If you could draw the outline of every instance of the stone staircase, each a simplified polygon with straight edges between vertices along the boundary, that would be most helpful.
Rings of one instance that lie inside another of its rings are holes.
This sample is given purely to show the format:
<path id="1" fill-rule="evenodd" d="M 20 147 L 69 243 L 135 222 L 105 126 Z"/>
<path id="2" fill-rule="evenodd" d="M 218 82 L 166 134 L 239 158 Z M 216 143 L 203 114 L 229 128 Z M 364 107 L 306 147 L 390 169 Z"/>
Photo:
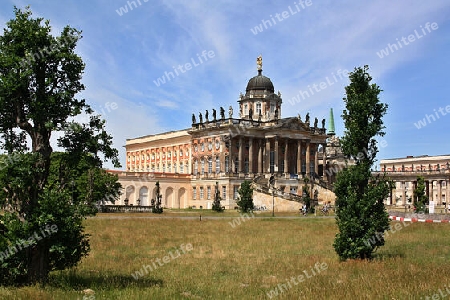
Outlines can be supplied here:
<path id="1" fill-rule="evenodd" d="M 260 193 L 266 196 L 274 196 L 280 200 L 280 201 L 285 200 L 302 204 L 304 203 L 303 197 L 301 195 L 290 193 L 275 189 L 274 194 L 272 194 L 273 190 L 269 188 L 269 178 L 266 178 L 263 174 L 254 178 L 252 182 L 252 186 L 255 193 Z M 327 182 L 323 180 L 318 176 L 310 176 L 308 182 L 311 191 L 318 190 L 318 200 L 315 204 L 311 203 L 313 205 L 317 205 L 318 203 L 329 202 L 334 202 L 335 198 L 332 185 Z M 298 189 L 305 184 L 305 180 L 300 178 L 301 179 L 297 179 Z M 282 181 L 284 179 L 277 179 L 278 181 Z M 312 194 L 310 198 L 313 198 Z M 314 201 L 313 199 L 310 200 Z"/>
<path id="2" fill-rule="evenodd" d="M 286 193 L 280 190 L 277 189 L 276 188 L 274 192 L 270 187 L 269 189 L 269 178 L 265 178 L 264 176 L 258 176 L 252 180 L 252 187 L 254 191 L 268 195 L 272 196 L 273 195 L 279 198 L 290 201 L 294 201 L 300 203 L 304 203 L 303 199 L 301 196 L 294 194 L 290 193 Z"/>

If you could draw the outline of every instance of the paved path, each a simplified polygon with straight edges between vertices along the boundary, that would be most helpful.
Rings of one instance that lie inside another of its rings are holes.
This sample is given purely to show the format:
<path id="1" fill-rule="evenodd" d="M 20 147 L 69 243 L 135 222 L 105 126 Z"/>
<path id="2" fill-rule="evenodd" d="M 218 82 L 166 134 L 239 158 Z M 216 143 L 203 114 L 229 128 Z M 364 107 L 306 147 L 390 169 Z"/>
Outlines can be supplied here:
<path id="1" fill-rule="evenodd" d="M 192 220 L 196 219 L 200 219 L 200 215 L 194 216 L 180 216 L 168 215 L 162 216 L 158 215 L 152 216 L 140 216 L 132 215 L 114 214 L 112 213 L 107 215 L 105 214 L 92 217 L 89 218 L 110 219 L 192 219 Z M 274 216 L 276 217 L 268 216 L 264 216 L 258 217 L 255 212 L 255 217 L 263 219 L 263 218 L 288 219 L 296 219 L 319 218 L 334 218 L 334 216 L 306 216 L 308 217 L 300 216 Z M 242 216 L 241 215 L 235 216 L 201 216 L 202 221 L 203 220 L 231 219 L 239 218 Z"/>

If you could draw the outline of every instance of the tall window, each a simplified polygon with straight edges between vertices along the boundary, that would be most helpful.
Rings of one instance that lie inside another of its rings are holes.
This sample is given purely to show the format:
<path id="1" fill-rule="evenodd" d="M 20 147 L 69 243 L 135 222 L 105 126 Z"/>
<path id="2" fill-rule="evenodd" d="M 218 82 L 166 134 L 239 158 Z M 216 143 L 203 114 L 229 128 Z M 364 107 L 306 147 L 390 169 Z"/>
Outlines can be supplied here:
<path id="1" fill-rule="evenodd" d="M 216 174 L 220 173 L 220 160 L 219 156 L 216 156 Z"/>
<path id="2" fill-rule="evenodd" d="M 194 165 L 194 175 L 197 175 L 198 173 L 198 162 L 199 161 L 195 160 Z"/>
<path id="3" fill-rule="evenodd" d="M 235 200 L 238 199 L 239 195 L 238 191 L 239 187 L 240 186 L 234 186 L 234 198 Z"/>
<path id="4" fill-rule="evenodd" d="M 211 186 L 208 186 L 207 189 L 207 199 L 211 199 Z"/>
<path id="5" fill-rule="evenodd" d="M 193 199 L 195 200 L 197 197 L 197 191 L 196 187 L 193 187 Z"/>
<path id="6" fill-rule="evenodd" d="M 259 102 L 257 103 L 256 104 L 256 114 L 259 116 L 260 115 L 262 111 L 261 110 L 261 103 Z"/>
<path id="7" fill-rule="evenodd" d="M 226 156 L 225 159 L 225 172 L 228 173 L 229 171 L 229 156 Z"/>
<path id="8" fill-rule="evenodd" d="M 244 163 L 244 171 L 247 175 L 249 172 L 249 162 L 248 158 L 245 158 Z"/>
<path id="9" fill-rule="evenodd" d="M 212 157 L 209 157 L 208 160 L 208 173 L 211 174 L 212 172 Z"/>
<path id="10" fill-rule="evenodd" d="M 235 168 L 234 172 L 237 173 L 238 173 L 239 161 L 236 157 L 235 162 L 234 170 Z"/>
<path id="11" fill-rule="evenodd" d="M 201 160 L 201 175 L 204 175 L 205 169 L 205 162 L 203 158 Z"/>
<path id="12" fill-rule="evenodd" d="M 180 173 L 184 173 L 184 166 L 182 162 L 181 162 L 179 167 L 180 169 L 179 173 L 180 171 Z"/>
<path id="13" fill-rule="evenodd" d="M 204 197 L 204 188 L 202 187 L 200 187 L 200 199 L 203 199 Z"/>
<path id="14" fill-rule="evenodd" d="M 176 173 L 177 173 L 177 165 L 178 164 L 174 163 L 173 168 L 173 172 Z"/>
<path id="15" fill-rule="evenodd" d="M 163 174 L 166 170 L 166 167 L 164 163 L 162 169 L 163 167 Z"/>
<path id="16" fill-rule="evenodd" d="M 168 172 L 171 173 L 172 171 L 172 167 L 170 163 L 168 163 Z"/>
<path id="17" fill-rule="evenodd" d="M 270 112 L 273 113 L 275 112 L 275 103 L 270 103 Z"/>
<path id="18" fill-rule="evenodd" d="M 248 104 L 244 104 L 244 115 L 248 115 Z"/>

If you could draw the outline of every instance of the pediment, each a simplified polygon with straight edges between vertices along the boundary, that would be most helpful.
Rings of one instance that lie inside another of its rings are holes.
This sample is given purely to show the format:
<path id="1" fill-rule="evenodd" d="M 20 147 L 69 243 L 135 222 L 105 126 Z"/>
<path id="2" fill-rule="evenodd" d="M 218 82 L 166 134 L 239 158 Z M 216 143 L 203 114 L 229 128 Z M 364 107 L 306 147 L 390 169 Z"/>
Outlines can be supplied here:
<path id="1" fill-rule="evenodd" d="M 297 118 L 295 117 L 291 117 L 293 118 L 288 118 L 280 120 L 279 128 L 283 128 L 295 130 L 309 131 L 309 127 L 303 122 Z"/>

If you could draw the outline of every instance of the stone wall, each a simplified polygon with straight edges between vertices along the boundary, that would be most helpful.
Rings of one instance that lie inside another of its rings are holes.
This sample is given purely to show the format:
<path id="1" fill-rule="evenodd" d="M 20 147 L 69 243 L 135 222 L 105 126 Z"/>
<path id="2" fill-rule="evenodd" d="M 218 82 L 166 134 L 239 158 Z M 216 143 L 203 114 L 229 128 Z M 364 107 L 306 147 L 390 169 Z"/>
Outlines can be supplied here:
<path id="1" fill-rule="evenodd" d="M 280 197 L 275 194 L 274 201 L 274 212 L 290 212 L 294 211 L 298 212 L 302 207 L 302 203 L 286 200 Z M 267 194 L 255 191 L 253 193 L 253 202 L 256 208 L 261 206 L 265 206 L 268 211 L 272 211 L 272 204 L 273 202 L 272 195 Z"/>

